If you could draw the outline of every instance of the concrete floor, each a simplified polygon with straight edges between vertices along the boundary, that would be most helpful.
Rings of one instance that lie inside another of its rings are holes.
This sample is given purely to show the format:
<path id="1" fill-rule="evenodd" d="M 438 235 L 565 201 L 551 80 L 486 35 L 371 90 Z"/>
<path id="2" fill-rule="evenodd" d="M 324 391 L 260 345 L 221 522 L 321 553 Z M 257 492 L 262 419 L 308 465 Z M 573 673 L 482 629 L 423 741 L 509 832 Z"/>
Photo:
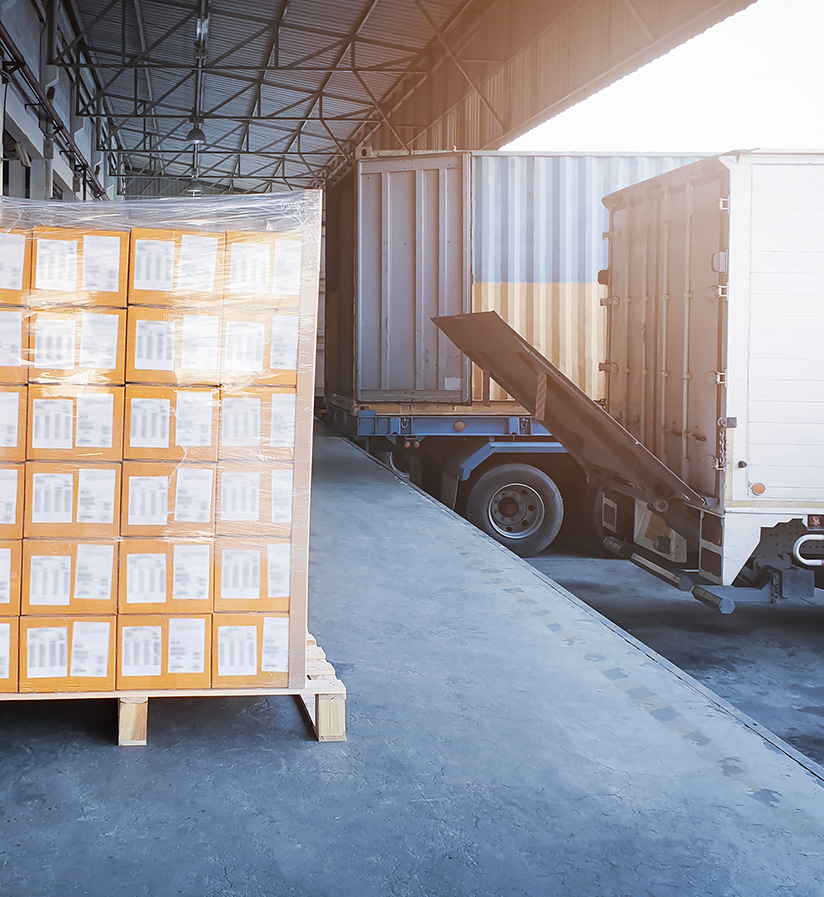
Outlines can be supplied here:
<path id="1" fill-rule="evenodd" d="M 311 578 L 311 627 L 349 688 L 349 741 L 343 745 L 312 742 L 292 699 L 156 699 L 151 706 L 148 748 L 117 748 L 112 744 L 114 708 L 103 703 L 0 704 L 0 806 L 0 894 L 221 897 L 526 895 L 583 897 L 819 895 L 824 866 L 824 807 L 821 770 L 437 503 L 414 491 L 348 444 L 323 432 L 317 445 Z"/>

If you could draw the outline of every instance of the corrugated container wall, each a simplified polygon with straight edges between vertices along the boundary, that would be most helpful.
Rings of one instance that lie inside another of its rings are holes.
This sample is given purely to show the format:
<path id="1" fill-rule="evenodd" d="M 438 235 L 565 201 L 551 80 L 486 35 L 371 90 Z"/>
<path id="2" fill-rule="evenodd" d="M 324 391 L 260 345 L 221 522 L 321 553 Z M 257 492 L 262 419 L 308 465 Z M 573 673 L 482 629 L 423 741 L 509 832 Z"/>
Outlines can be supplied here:
<path id="1" fill-rule="evenodd" d="M 355 177 L 331 190 L 328 200 L 328 296 L 326 334 L 327 400 L 359 402 L 469 404 L 480 414 L 491 409 L 482 403 L 483 382 L 429 319 L 434 315 L 494 309 L 595 399 L 603 397 L 603 376 L 597 369 L 605 357 L 605 315 L 600 303 L 607 289 L 597 284 L 597 272 L 607 266 L 607 245 L 601 235 L 609 226 L 603 195 L 696 160 L 694 156 L 564 155 L 529 155 L 502 153 L 442 154 L 385 155 L 359 161 Z M 509 398 L 492 383 L 490 400 L 500 402 Z"/>

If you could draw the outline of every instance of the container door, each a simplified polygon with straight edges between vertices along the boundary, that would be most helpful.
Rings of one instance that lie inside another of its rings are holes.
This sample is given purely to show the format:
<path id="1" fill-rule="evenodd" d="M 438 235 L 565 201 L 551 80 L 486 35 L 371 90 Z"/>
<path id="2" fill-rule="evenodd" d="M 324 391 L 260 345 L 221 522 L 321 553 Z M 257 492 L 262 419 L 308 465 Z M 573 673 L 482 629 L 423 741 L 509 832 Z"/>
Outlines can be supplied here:
<path id="1" fill-rule="evenodd" d="M 356 399 L 362 402 L 439 403 L 465 403 L 470 399 L 469 362 L 432 322 L 432 317 L 464 313 L 469 310 L 469 239 L 468 216 L 469 156 L 459 153 L 379 157 L 358 162 L 357 183 L 356 360 L 355 365 Z"/>

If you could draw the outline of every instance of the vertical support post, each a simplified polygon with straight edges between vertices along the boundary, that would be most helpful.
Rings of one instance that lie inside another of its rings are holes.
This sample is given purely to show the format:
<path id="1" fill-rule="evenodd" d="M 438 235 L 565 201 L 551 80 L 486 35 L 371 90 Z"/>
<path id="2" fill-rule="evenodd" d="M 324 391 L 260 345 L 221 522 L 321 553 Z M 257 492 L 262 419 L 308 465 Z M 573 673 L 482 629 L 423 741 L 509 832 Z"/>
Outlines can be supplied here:
<path id="1" fill-rule="evenodd" d="M 120 698 L 118 702 L 118 746 L 143 746 L 147 745 L 148 697 L 139 697 L 135 698 Z"/>
<path id="2" fill-rule="evenodd" d="M 318 741 L 334 741 L 338 742 L 346 740 L 345 713 L 346 700 L 344 695 L 340 694 L 324 695 L 318 693 L 315 697 L 315 704 L 314 727 Z"/>

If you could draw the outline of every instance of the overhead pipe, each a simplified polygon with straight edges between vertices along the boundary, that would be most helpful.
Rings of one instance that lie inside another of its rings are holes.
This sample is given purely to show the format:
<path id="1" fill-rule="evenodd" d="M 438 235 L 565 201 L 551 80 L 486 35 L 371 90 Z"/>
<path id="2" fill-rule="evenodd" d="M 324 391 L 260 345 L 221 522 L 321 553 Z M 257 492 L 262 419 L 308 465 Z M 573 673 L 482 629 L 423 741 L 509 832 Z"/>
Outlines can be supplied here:
<path id="1" fill-rule="evenodd" d="M 75 167 L 79 167 L 87 181 L 91 186 L 97 198 L 104 198 L 108 195 L 95 174 L 93 169 L 78 147 L 70 131 L 64 123 L 35 75 L 4 25 L 0 21 L 0 39 L 9 55 L 15 71 L 21 74 L 37 98 L 38 102 L 51 121 L 53 137 L 64 145 L 64 151 L 72 157 Z"/>

